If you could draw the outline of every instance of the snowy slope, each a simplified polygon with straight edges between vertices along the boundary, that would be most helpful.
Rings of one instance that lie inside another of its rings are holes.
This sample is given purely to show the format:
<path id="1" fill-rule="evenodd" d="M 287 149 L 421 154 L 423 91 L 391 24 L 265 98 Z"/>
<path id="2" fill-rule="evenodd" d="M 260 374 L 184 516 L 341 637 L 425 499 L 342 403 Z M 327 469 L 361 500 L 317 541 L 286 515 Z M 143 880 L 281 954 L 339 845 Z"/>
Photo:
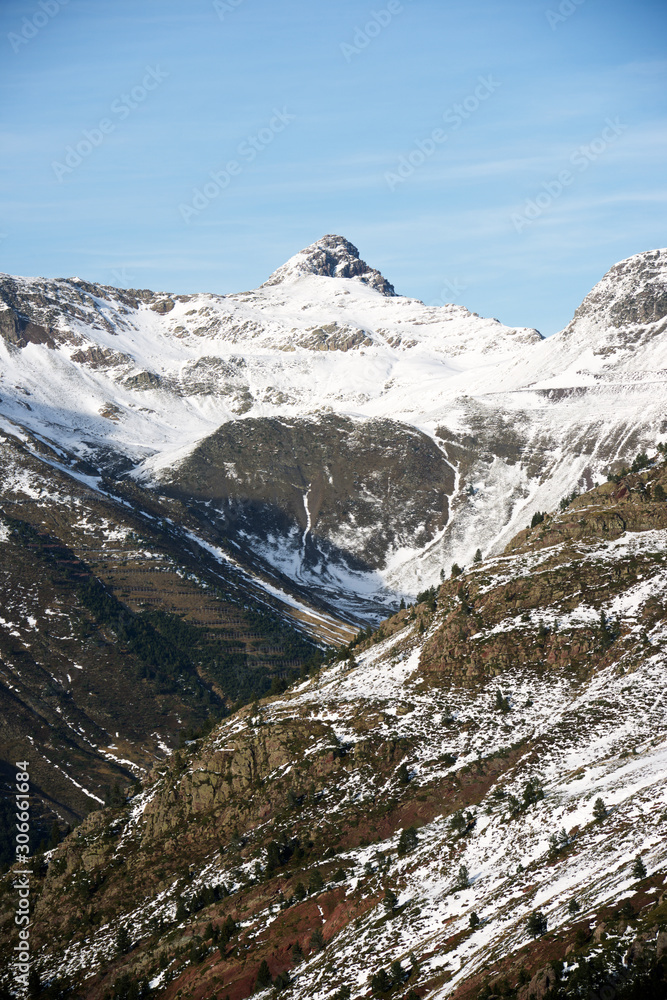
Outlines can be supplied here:
<path id="1" fill-rule="evenodd" d="M 589 484 L 614 461 L 626 459 L 662 435 L 667 361 L 667 250 L 651 251 L 615 265 L 584 301 L 568 328 L 545 342 L 535 330 L 510 328 L 453 304 L 434 308 L 396 294 L 383 276 L 359 259 L 357 249 L 340 237 L 327 236 L 294 257 L 257 290 L 230 295 L 173 295 L 96 286 L 80 280 L 0 278 L 0 414 L 107 470 L 132 468 L 144 482 L 160 481 L 222 424 L 235 420 L 312 417 L 322 410 L 362 420 L 386 417 L 419 429 L 437 442 L 456 473 L 456 491 L 450 495 L 448 521 L 424 544 L 413 538 L 388 547 L 376 587 L 412 594 L 437 579 L 444 564 L 468 561 L 477 547 L 497 552 L 536 508 L 550 508 L 577 484 Z M 260 539 L 247 539 L 268 562 L 276 558 Z"/>

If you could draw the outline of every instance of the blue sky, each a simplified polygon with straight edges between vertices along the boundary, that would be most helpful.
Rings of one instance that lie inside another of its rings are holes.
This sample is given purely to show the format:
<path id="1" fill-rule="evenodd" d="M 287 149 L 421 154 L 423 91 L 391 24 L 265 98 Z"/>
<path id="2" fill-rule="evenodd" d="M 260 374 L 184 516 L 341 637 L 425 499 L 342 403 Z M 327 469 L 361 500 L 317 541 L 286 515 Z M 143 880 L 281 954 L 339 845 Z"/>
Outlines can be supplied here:
<path id="1" fill-rule="evenodd" d="M 581 299 L 612 263 L 637 252 L 666 245 L 667 189 L 667 5 L 656 0 L 391 0 L 308 3 L 303 0 L 4 0 L 0 8 L 1 159 L 0 188 L 0 270 L 19 274 L 81 277 L 110 284 L 177 291 L 234 291 L 255 287 L 289 256 L 326 233 L 340 233 L 356 244 L 365 260 L 382 270 L 400 292 L 431 302 L 458 301 L 474 311 L 551 334 L 566 324 Z"/>

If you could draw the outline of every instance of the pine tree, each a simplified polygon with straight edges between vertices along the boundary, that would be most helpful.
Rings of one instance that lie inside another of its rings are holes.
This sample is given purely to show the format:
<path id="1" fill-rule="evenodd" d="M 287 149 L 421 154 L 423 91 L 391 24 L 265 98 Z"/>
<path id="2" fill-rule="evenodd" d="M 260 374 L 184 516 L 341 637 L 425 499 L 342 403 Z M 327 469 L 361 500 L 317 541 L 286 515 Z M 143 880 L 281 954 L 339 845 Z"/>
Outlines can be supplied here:
<path id="1" fill-rule="evenodd" d="M 321 951 L 326 947 L 321 928 L 317 928 L 311 936 L 309 944 L 311 950 L 316 954 Z"/>
<path id="2" fill-rule="evenodd" d="M 459 576 L 463 573 L 463 568 L 456 563 L 453 563 L 451 569 L 451 578 L 455 578 Z"/>
<path id="3" fill-rule="evenodd" d="M 392 981 L 388 973 L 384 969 L 380 969 L 370 977 L 370 985 L 374 994 L 380 994 L 388 992 L 392 986 Z"/>
<path id="4" fill-rule="evenodd" d="M 324 880 L 319 869 L 314 869 L 310 876 L 309 887 L 309 892 L 312 894 L 316 894 L 322 891 L 324 887 Z"/>
<path id="5" fill-rule="evenodd" d="M 402 762 L 397 771 L 397 775 L 399 782 L 403 785 L 409 784 L 410 780 L 410 776 L 408 768 L 406 763 Z"/>
<path id="6" fill-rule="evenodd" d="M 462 809 L 459 809 L 451 816 L 449 825 L 454 832 L 461 835 L 465 832 L 468 826 L 470 814 L 466 815 Z"/>
<path id="7" fill-rule="evenodd" d="M 293 964 L 297 965 L 303 960 L 304 954 L 302 949 L 298 940 L 297 940 L 292 947 L 291 952 L 291 957 Z"/>
<path id="8" fill-rule="evenodd" d="M 606 649 L 615 641 L 619 634 L 618 626 L 608 620 L 603 610 L 600 616 L 599 633 L 602 646 Z"/>
<path id="9" fill-rule="evenodd" d="M 647 870 L 640 855 L 637 855 L 632 866 L 632 874 L 635 879 L 641 880 L 647 877 Z"/>
<path id="10" fill-rule="evenodd" d="M 573 897 L 568 904 L 568 912 L 573 915 L 580 911 L 581 907 L 578 901 Z"/>
<path id="11" fill-rule="evenodd" d="M 219 932 L 219 939 L 225 946 L 236 933 L 238 929 L 237 925 L 231 916 L 228 915 Z"/>
<path id="12" fill-rule="evenodd" d="M 302 881 L 299 881 L 296 886 L 294 892 L 294 897 L 297 901 L 301 901 L 306 898 L 307 892 L 305 887 Z"/>
<path id="13" fill-rule="evenodd" d="M 470 914 L 469 923 L 470 928 L 474 930 L 479 926 L 481 922 L 479 917 L 477 913 L 474 911 Z"/>
<path id="14" fill-rule="evenodd" d="M 525 810 L 529 806 L 536 803 L 544 798 L 544 792 L 541 781 L 535 777 L 530 779 L 525 783 L 523 793 L 523 807 Z"/>
<path id="15" fill-rule="evenodd" d="M 507 805 L 511 816 L 521 811 L 521 804 L 517 798 L 510 792 L 507 796 Z"/>
<path id="16" fill-rule="evenodd" d="M 385 893 L 383 901 L 383 904 L 388 913 L 392 913 L 396 908 L 398 904 L 398 898 L 392 890 L 388 888 Z"/>
<path id="17" fill-rule="evenodd" d="M 463 890 L 469 887 L 470 882 L 469 879 L 469 872 L 466 865 L 462 864 L 459 869 L 454 888 L 457 890 Z"/>
<path id="18" fill-rule="evenodd" d="M 116 941 L 116 950 L 119 955 L 125 955 L 131 950 L 132 944 L 129 932 L 126 926 L 121 926 L 117 932 Z"/>
<path id="19" fill-rule="evenodd" d="M 494 707 L 504 714 L 508 713 L 511 709 L 510 703 L 507 697 L 503 696 L 501 690 L 497 688 L 495 699 Z"/>
<path id="20" fill-rule="evenodd" d="M 481 563 L 483 560 L 482 552 L 480 548 L 478 548 L 475 553 L 473 558 L 473 562 L 476 564 Z"/>
<path id="21" fill-rule="evenodd" d="M 605 804 L 602 798 L 598 797 L 594 803 L 593 812 L 594 819 L 599 822 L 605 819 L 607 815 L 607 809 Z"/>
<path id="22" fill-rule="evenodd" d="M 535 939 L 542 936 L 547 932 L 548 922 L 546 916 L 539 910 L 532 913 L 527 920 L 526 925 L 528 933 Z"/>
<path id="23" fill-rule="evenodd" d="M 279 993 L 291 985 L 291 978 L 288 971 L 286 970 L 277 975 L 273 981 L 273 986 L 277 993 Z"/>
<path id="24" fill-rule="evenodd" d="M 264 959 L 261 963 L 257 975 L 255 989 L 260 990 L 272 985 L 273 980 L 271 974 L 267 961 Z"/>
<path id="25" fill-rule="evenodd" d="M 414 827 L 410 827 L 403 830 L 401 833 L 398 844 L 398 855 L 402 857 L 409 853 L 417 847 L 418 841 L 417 833 Z"/>
<path id="26" fill-rule="evenodd" d="M 404 981 L 405 977 L 405 973 L 399 960 L 394 960 L 391 965 L 390 974 L 394 986 L 401 985 Z"/>

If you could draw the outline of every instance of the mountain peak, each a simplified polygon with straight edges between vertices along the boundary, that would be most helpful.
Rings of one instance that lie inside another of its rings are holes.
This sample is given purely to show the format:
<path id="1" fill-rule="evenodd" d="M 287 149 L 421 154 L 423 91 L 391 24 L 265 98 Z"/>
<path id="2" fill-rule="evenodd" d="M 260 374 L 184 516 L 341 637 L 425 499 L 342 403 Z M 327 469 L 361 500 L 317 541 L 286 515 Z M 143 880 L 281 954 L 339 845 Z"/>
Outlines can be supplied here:
<path id="1" fill-rule="evenodd" d="M 316 275 L 335 278 L 355 278 L 389 297 L 396 294 L 394 288 L 378 270 L 372 268 L 360 258 L 358 249 L 344 237 L 333 234 L 328 234 L 296 254 L 272 274 L 262 287 L 270 286 L 297 279 L 305 275 Z"/>
<path id="2" fill-rule="evenodd" d="M 667 249 L 657 249 L 636 254 L 613 265 L 585 298 L 575 313 L 575 319 L 594 318 L 596 323 L 604 328 L 618 328 L 655 323 L 667 315 Z"/>

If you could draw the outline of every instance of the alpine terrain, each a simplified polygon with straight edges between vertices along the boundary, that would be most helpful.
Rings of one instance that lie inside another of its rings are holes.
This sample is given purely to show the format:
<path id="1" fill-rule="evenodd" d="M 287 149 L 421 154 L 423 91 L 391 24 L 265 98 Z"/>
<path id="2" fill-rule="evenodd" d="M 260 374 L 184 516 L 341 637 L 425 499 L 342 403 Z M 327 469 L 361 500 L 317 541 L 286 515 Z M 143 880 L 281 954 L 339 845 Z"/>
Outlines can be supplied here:
<path id="1" fill-rule="evenodd" d="M 0 955 L 0 998 L 19 995 L 13 964 L 17 941 L 14 788 L 17 761 L 28 762 L 31 786 L 31 997 L 123 1000 L 148 997 L 240 1000 L 251 995 L 309 1000 L 619 997 L 667 998 L 667 718 L 665 704 L 667 607 L 667 249 L 642 253 L 611 267 L 560 333 L 547 339 L 451 305 L 432 307 L 403 296 L 341 236 L 325 236 L 280 267 L 258 290 L 230 295 L 180 295 L 62 280 L 0 276 L 0 782 Z"/>

